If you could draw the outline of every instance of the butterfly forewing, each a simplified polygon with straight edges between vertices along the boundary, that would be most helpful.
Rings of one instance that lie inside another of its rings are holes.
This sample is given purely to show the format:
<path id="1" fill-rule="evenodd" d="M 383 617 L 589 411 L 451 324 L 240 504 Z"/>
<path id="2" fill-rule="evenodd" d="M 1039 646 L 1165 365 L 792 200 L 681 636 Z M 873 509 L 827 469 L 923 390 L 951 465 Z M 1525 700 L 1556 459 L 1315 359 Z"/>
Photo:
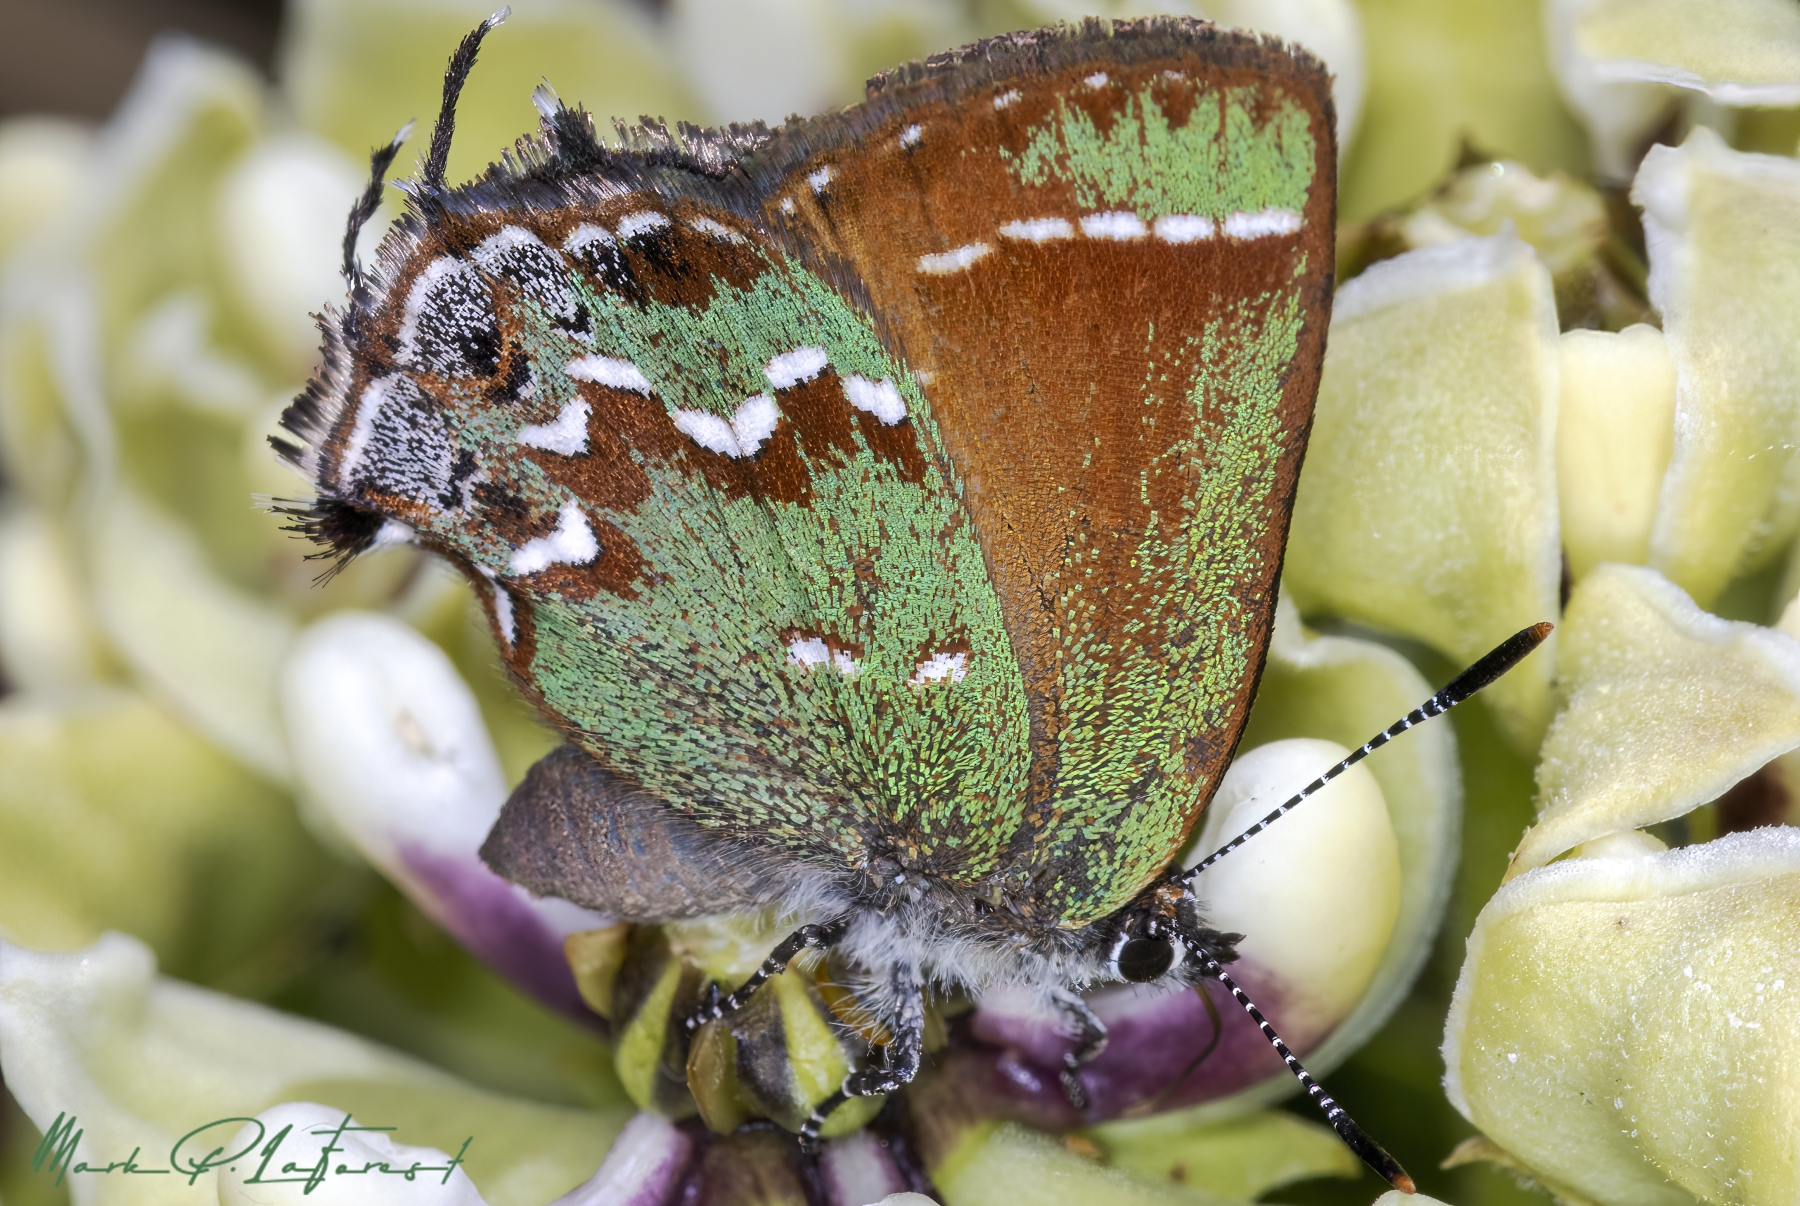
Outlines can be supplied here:
<path id="1" fill-rule="evenodd" d="M 763 217 L 832 278 L 864 295 L 889 345 L 917 371 L 943 446 L 958 472 L 1029 700 L 1030 746 L 1026 796 L 956 815 L 959 830 L 1006 829 L 1009 879 L 1066 925 L 1097 919 L 1129 899 L 1173 855 L 1211 794 L 1242 729 L 1267 642 L 1282 549 L 1321 359 L 1333 262 L 1334 148 L 1327 76 L 1315 63 L 1243 35 L 1121 25 L 1080 38 L 1034 35 L 986 46 L 986 58 L 906 70 L 875 84 L 867 107 L 786 133 L 745 165 L 763 190 Z"/>

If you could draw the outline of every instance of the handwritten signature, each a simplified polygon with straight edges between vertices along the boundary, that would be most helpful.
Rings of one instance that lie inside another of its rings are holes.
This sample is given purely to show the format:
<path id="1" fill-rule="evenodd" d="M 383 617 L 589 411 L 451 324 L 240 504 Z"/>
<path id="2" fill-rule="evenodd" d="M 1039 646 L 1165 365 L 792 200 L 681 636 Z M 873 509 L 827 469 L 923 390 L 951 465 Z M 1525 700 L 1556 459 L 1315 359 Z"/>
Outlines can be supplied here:
<path id="1" fill-rule="evenodd" d="M 141 1146 L 124 1159 L 100 1165 L 73 1159 L 84 1133 L 75 1116 L 60 1112 L 37 1147 L 32 1163 L 34 1171 L 47 1169 L 56 1173 L 55 1184 L 61 1185 L 66 1174 L 172 1175 L 185 1177 L 191 1186 L 205 1173 L 255 1158 L 256 1172 L 245 1180 L 246 1184 L 300 1183 L 308 1195 L 329 1176 L 392 1175 L 415 1181 L 428 1174 L 440 1174 L 444 1185 L 463 1162 L 473 1137 L 465 1139 L 456 1155 L 440 1165 L 411 1164 L 394 1168 L 384 1161 L 371 1161 L 358 1166 L 342 1161 L 331 1167 L 331 1154 L 345 1150 L 339 1145 L 346 1134 L 357 1132 L 389 1132 L 397 1128 L 354 1124 L 348 1112 L 335 1127 L 312 1128 L 301 1133 L 327 1137 L 315 1163 L 303 1166 L 289 1160 L 270 1170 L 281 1147 L 295 1129 L 291 1123 L 270 1134 L 261 1121 L 252 1117 L 222 1118 L 195 1128 L 174 1142 L 165 1167 L 139 1165 Z M 245 1142 L 228 1152 L 225 1146 L 210 1146 L 223 1134 L 231 1144 L 242 1129 L 250 1128 Z"/>

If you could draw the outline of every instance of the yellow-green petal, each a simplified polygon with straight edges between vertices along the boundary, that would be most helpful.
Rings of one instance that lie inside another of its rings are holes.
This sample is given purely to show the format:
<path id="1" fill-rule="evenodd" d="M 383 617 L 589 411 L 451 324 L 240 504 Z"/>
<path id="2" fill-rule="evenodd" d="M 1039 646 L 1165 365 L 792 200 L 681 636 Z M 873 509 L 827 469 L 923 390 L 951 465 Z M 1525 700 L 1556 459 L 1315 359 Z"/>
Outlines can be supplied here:
<path id="1" fill-rule="evenodd" d="M 212 221 L 218 184 L 264 129 L 266 87 L 247 62 L 186 38 L 155 43 L 121 108 L 104 129 L 95 148 L 95 166 L 84 182 L 84 199 L 66 233 L 73 256 L 93 270 L 99 331 L 104 347 L 128 338 L 146 312 L 182 290 L 196 289 L 215 297 L 228 294 Z M 212 334 L 227 346 L 249 349 L 255 344 L 234 306 L 220 306 L 208 316 L 216 324 Z M 125 377 L 103 383 L 121 396 L 142 397 L 138 382 Z"/>
<path id="2" fill-rule="evenodd" d="M 97 688 L 61 701 L 13 696 L 0 711 L 0 936 L 48 950 L 74 950 L 95 941 L 108 929 L 128 930 L 156 948 L 166 967 L 185 977 L 248 992 L 269 992 L 304 956 L 335 890 L 343 896 L 344 875 L 304 833 L 286 797 L 139 694 Z"/>
<path id="3" fill-rule="evenodd" d="M 240 759 L 276 781 L 286 781 L 292 770 L 277 704 L 277 672 L 296 628 L 284 612 L 220 579 L 189 533 L 121 488 L 103 501 L 88 547 L 97 608 L 106 631 L 132 668 L 202 731 Z"/>
<path id="4" fill-rule="evenodd" d="M 66 529 L 45 508 L 19 507 L 0 520 L 0 662 L 12 691 L 55 694 L 79 689 L 102 680 L 111 668 L 78 570 L 77 553 Z"/>
<path id="5" fill-rule="evenodd" d="M 1545 740 L 1537 773 L 1539 821 L 1521 838 L 1508 875 L 1543 864 L 1584 841 L 1683 815 L 1800 742 L 1800 641 L 1773 629 L 1720 619 L 1702 611 L 1668 580 L 1645 568 L 1607 564 L 1584 579 L 1572 595 L 1564 620 L 1557 664 L 1561 708 Z"/>
<path id="6" fill-rule="evenodd" d="M 1791 938 L 1800 915 L 1800 830 L 1768 827 L 1698 846 L 1631 857 L 1580 858 L 1529 871 L 1501 889 L 1479 916 L 1452 1004 L 1445 1037 L 1446 1090 L 1459 1111 L 1540 1180 L 1596 1202 L 1637 1206 L 1682 1206 L 1695 1201 L 1750 1203 L 1792 1201 L 1800 1191 L 1792 1141 L 1800 1126 L 1800 949 Z"/>
<path id="7" fill-rule="evenodd" d="M 1673 450 L 1676 400 L 1675 370 L 1663 332 L 1641 323 L 1619 332 L 1571 330 L 1561 340 L 1561 383 L 1557 425 L 1557 469 L 1563 545 L 1572 579 L 1580 580 L 1602 562 L 1647 563 L 1660 488 Z"/>
<path id="8" fill-rule="evenodd" d="M 1777 558 L 1800 530 L 1800 493 L 1791 484 L 1800 454 L 1800 161 L 1731 151 L 1712 131 L 1698 127 L 1680 148 L 1656 147 L 1646 156 L 1631 195 L 1643 209 L 1651 262 L 1650 297 L 1660 311 L 1677 375 L 1676 439 L 1652 539 L 1652 563 L 1704 606 L 1710 605 L 1733 578 Z"/>
<path id="9" fill-rule="evenodd" d="M 1589 155 L 1582 133 L 1553 88 L 1538 5 L 1506 0 L 1364 0 L 1358 5 L 1368 52 L 1368 84 L 1360 132 L 1343 164 L 1340 212 L 1347 221 L 1361 221 L 1427 193 L 1455 166 L 1469 144 L 1489 155 L 1523 161 L 1539 172 L 1558 169 L 1584 175 Z"/>
<path id="10" fill-rule="evenodd" d="M 1249 1200 L 1288 1183 L 1321 1176 L 1356 1177 L 1363 1164 L 1328 1127 L 1279 1111 L 1266 1111 L 1209 1124 L 1198 1124 L 1180 1114 L 1104 1124 L 1085 1132 L 1104 1150 L 1110 1164 L 1150 1179 L 1173 1182 L 1217 1197 Z"/>
<path id="11" fill-rule="evenodd" d="M 1787 0 L 1598 0 L 1581 13 L 1575 24 L 1576 42 L 1582 53 L 1593 61 L 1602 79 L 1661 83 L 1699 91 L 1727 104 L 1785 107 L 1800 104 L 1800 7 Z"/>
<path id="12" fill-rule="evenodd" d="M 1100 1161 L 1070 1152 L 1050 1137 L 1014 1124 L 989 1124 L 969 1130 L 932 1174 L 943 1206 L 1086 1206 L 1192 1206 L 1195 1198 L 1173 1185 L 1101 1165 Z"/>
<path id="13" fill-rule="evenodd" d="M 1506 234 L 1423 248 L 1375 265 L 1339 290 L 1312 435 L 1295 508 L 1285 579 L 1303 613 L 1341 616 L 1423 640 L 1457 662 L 1470 663 L 1515 630 L 1556 616 L 1560 566 L 1554 453 L 1560 349 L 1550 275 L 1525 244 Z M 1509 737 L 1522 749 L 1534 749 L 1549 718 L 1549 654 L 1541 649 L 1483 694 Z"/>

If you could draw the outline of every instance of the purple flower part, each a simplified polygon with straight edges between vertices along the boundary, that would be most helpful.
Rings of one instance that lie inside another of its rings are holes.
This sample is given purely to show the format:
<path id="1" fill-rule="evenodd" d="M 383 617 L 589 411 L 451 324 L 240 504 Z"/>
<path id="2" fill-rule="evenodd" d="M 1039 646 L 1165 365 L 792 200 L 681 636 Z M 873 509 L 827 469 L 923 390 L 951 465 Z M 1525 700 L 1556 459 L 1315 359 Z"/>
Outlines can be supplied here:
<path id="1" fill-rule="evenodd" d="M 820 1152 L 820 1170 L 831 1206 L 863 1206 L 878 1202 L 889 1195 L 907 1190 L 909 1186 L 883 1140 L 867 1129 L 830 1141 Z"/>
<path id="2" fill-rule="evenodd" d="M 614 1142 L 599 1170 L 586 1182 L 553 1201 L 549 1206 L 662 1206 L 671 1201 L 693 1151 L 693 1140 L 668 1120 L 652 1113 L 642 1111 L 629 1122 Z"/>
<path id="3" fill-rule="evenodd" d="M 563 934 L 546 920 L 518 890 L 473 857 L 463 858 L 441 854 L 412 843 L 399 843 L 397 853 L 402 867 L 424 897 L 414 901 L 469 951 L 540 1002 L 584 1024 L 604 1028 L 604 1023 L 582 1001 L 564 951 Z"/>
<path id="4" fill-rule="evenodd" d="M 1059 1075 L 1062 1055 L 1075 1047 L 1075 1038 L 1061 1032 L 1060 1019 L 1023 1013 L 1006 1003 L 990 1017 L 984 1004 L 972 1019 L 971 1034 L 1000 1048 L 986 1085 L 1005 1102 L 1004 1111 L 1041 1126 L 1060 1128 L 1101 1121 L 1141 1110 L 1158 1112 L 1221 1099 L 1287 1071 L 1262 1032 L 1221 985 L 1207 984 L 1200 990 L 1115 990 L 1097 994 L 1090 1003 L 1109 1029 L 1108 1047 L 1079 1074 L 1089 1097 L 1089 1109 L 1079 1115 L 1066 1103 Z M 1329 1030 L 1299 1024 L 1283 1029 L 1284 993 L 1246 961 L 1235 966 L 1233 975 L 1294 1050 L 1303 1053 L 1327 1037 Z M 1217 1043 L 1214 1023 L 1198 991 L 1209 993 L 1218 1013 Z"/>
<path id="5" fill-rule="evenodd" d="M 983 999 L 971 1019 L 971 1033 L 982 1042 L 1005 1049 L 1040 1067 L 1059 1068 L 1064 1054 L 1075 1047 L 1077 1040 L 1065 1030 L 1066 1024 L 1058 1014 L 1048 1013 L 1031 999 L 1007 993 L 997 993 Z"/>

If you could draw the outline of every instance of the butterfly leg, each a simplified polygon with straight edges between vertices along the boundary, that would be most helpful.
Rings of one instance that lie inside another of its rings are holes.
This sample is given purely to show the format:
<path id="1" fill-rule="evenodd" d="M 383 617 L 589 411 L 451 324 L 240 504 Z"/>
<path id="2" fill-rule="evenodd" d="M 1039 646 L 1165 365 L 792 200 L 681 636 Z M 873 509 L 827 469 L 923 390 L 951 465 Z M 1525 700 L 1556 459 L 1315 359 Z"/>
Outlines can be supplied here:
<path id="1" fill-rule="evenodd" d="M 802 926 L 776 947 L 757 970 L 741 985 L 730 994 L 721 994 L 716 984 L 711 985 L 700 1005 L 684 1022 L 684 1030 L 690 1037 L 706 1022 L 726 1017 L 745 1007 L 757 991 L 768 979 L 785 971 L 789 963 L 804 950 L 827 950 L 841 939 L 848 927 L 848 918 Z"/>
<path id="2" fill-rule="evenodd" d="M 1085 1111 L 1090 1103 L 1086 1090 L 1079 1078 L 1079 1069 L 1103 1053 L 1108 1041 L 1108 1032 L 1105 1025 L 1080 996 L 1070 992 L 1058 992 L 1053 999 L 1056 1005 L 1078 1028 L 1081 1042 L 1074 1049 L 1064 1054 L 1060 1078 L 1065 1095 L 1072 1106 L 1079 1111 Z"/>
<path id="3" fill-rule="evenodd" d="M 877 1048 L 878 1055 L 873 1063 L 847 1077 L 841 1089 L 823 1101 L 802 1126 L 799 1135 L 802 1151 L 816 1151 L 820 1131 L 830 1114 L 851 1097 L 877 1096 L 895 1092 L 916 1078 L 921 1062 L 924 1046 L 924 993 L 910 968 L 898 968 L 893 977 L 899 1008 L 898 1016 L 884 1020 L 893 1035 L 892 1042 Z"/>

